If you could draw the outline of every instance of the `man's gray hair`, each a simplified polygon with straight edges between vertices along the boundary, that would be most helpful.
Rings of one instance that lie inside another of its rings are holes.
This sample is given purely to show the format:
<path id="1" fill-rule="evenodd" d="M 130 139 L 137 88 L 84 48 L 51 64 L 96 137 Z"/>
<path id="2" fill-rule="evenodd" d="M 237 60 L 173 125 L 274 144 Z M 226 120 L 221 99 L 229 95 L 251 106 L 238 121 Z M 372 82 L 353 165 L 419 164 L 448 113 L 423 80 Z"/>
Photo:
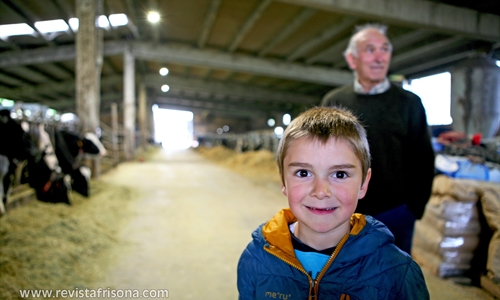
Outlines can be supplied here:
<path id="1" fill-rule="evenodd" d="M 388 39 L 389 43 L 389 51 L 392 52 L 392 45 L 389 40 L 387 36 L 387 26 L 382 24 L 376 23 L 369 23 L 361 25 L 355 27 L 355 31 L 353 35 L 352 35 L 350 39 L 347 47 L 343 54 L 345 58 L 348 54 L 352 54 L 355 57 L 359 56 L 358 55 L 357 49 L 357 45 L 361 37 L 362 36 L 360 32 L 370 29 L 376 30 L 386 37 Z"/>

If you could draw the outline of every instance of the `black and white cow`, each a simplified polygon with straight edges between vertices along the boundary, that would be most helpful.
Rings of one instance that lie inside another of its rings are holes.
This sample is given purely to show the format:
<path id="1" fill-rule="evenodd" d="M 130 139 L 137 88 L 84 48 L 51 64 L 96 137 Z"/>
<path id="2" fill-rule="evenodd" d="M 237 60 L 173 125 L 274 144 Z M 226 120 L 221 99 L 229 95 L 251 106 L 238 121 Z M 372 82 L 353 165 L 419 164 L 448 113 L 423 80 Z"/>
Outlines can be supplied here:
<path id="1" fill-rule="evenodd" d="M 37 199 L 46 202 L 70 204 L 69 192 L 73 190 L 85 196 L 89 196 L 90 169 L 80 163 L 82 153 L 102 156 L 106 154 L 106 150 L 95 134 L 88 133 L 83 136 L 67 131 L 51 128 L 52 138 L 46 130 L 44 124 L 39 124 L 31 130 L 35 133 L 30 136 L 19 123 L 12 119 L 8 110 L 1 110 L 0 115 L 0 177 L 3 183 L 0 193 L 2 197 L 0 212 L 4 212 L 7 199 L 7 192 L 11 184 L 11 178 L 20 162 L 27 161 L 22 171 L 21 183 L 28 183 L 36 192 Z"/>
<path id="2" fill-rule="evenodd" d="M 9 165 L 10 165 L 8 157 L 3 155 L 0 155 L 0 215 L 5 214 L 6 210 L 5 206 L 7 198 L 8 188 L 10 186 L 10 182 L 7 184 L 5 184 L 4 180 L 8 174 L 9 170 Z"/>
<path id="3" fill-rule="evenodd" d="M 9 110 L 4 109 L 0 111 L 0 154 L 2 157 L 0 167 L 2 176 L 1 200 L 2 204 L 0 210 L 5 214 L 5 206 L 7 201 L 7 197 L 11 184 L 12 177 L 18 165 L 21 161 L 32 159 L 36 154 L 38 150 L 29 135 L 23 130 L 21 125 L 11 118 Z"/>
<path id="4" fill-rule="evenodd" d="M 2 203 L 6 206 L 8 191 L 11 185 L 12 177 L 16 169 L 21 162 L 26 161 L 27 163 L 22 173 L 21 183 L 27 183 L 35 190 L 38 200 L 48 202 L 52 202 L 56 203 L 61 202 L 69 204 L 68 187 L 64 180 L 64 174 L 62 174 L 57 164 L 57 159 L 51 145 L 48 135 L 43 129 L 43 125 L 40 125 L 42 129 L 39 137 L 39 147 L 35 144 L 33 137 L 28 134 L 19 123 L 12 119 L 9 110 L 0 110 L 0 142 L 0 155 L 7 157 L 9 164 L 7 173 L 3 179 L 3 195 Z"/>
<path id="5" fill-rule="evenodd" d="M 33 158 L 29 160 L 26 168 L 27 174 L 27 181 L 31 187 L 35 189 L 38 200 L 45 202 L 56 203 L 63 203 L 70 204 L 69 193 L 71 189 L 69 179 L 62 171 L 49 135 L 45 129 L 45 125 L 42 123 L 38 125 L 37 131 L 38 135 L 38 152 Z"/>
<path id="6" fill-rule="evenodd" d="M 55 132 L 55 151 L 61 168 L 63 173 L 70 175 L 71 179 L 71 186 L 74 191 L 79 193 L 84 196 L 89 196 L 89 182 L 91 175 L 91 170 L 87 167 L 80 164 L 82 154 L 99 155 L 106 155 L 106 150 L 95 134 L 88 133 L 83 136 L 67 131 L 62 130 Z"/>

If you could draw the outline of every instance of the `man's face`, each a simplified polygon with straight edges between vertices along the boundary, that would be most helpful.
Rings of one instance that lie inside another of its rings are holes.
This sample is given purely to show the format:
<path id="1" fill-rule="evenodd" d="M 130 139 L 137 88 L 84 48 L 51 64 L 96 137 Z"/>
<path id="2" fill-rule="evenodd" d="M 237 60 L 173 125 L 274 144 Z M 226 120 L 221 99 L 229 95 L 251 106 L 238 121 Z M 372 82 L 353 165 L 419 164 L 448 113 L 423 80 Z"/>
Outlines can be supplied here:
<path id="1" fill-rule="evenodd" d="M 369 29 L 359 33 L 361 37 L 358 42 L 357 47 L 357 57 L 351 54 L 347 55 L 346 58 L 350 68 L 356 72 L 361 85 L 367 90 L 380 83 L 385 79 L 389 68 L 391 57 L 390 45 L 388 39 L 378 31 L 373 29 Z"/>

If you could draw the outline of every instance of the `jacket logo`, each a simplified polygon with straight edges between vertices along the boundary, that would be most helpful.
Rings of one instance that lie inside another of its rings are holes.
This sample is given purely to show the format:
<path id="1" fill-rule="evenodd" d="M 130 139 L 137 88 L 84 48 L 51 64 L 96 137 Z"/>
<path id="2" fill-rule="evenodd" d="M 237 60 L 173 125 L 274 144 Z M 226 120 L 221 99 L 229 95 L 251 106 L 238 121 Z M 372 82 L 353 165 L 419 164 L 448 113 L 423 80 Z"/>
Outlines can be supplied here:
<path id="1" fill-rule="evenodd" d="M 291 299 L 291 294 L 285 294 L 277 292 L 272 292 L 268 291 L 265 293 L 265 297 L 267 297 L 275 299 L 285 299 L 283 300 Z"/>

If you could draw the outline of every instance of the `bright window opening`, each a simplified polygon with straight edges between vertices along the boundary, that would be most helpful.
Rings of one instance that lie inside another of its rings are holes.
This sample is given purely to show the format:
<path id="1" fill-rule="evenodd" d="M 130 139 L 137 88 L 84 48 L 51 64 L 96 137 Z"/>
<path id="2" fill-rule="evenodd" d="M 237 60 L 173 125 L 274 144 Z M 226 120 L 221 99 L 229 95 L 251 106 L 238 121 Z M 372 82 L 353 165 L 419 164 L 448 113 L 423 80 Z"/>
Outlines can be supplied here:
<path id="1" fill-rule="evenodd" d="M 78 18 L 70 18 L 68 21 L 69 25 L 62 19 L 39 21 L 34 23 L 34 25 L 41 33 L 48 34 L 56 32 L 62 32 L 67 31 L 70 26 L 73 31 L 78 31 L 79 26 L 79 22 Z M 0 25 L 0 38 L 4 39 L 11 36 L 22 35 L 35 35 L 35 30 L 26 23 L 19 23 L 17 24 L 10 24 Z M 96 25 L 102 28 L 109 28 L 110 24 L 115 27 L 128 25 L 128 17 L 124 14 L 113 14 L 108 17 L 102 15 L 97 18 Z"/>
<path id="2" fill-rule="evenodd" d="M 98 17 L 97 22 L 98 27 L 103 28 L 109 28 L 110 24 L 108 18 L 106 16 L 102 15 Z"/>
<path id="3" fill-rule="evenodd" d="M 428 125 L 448 125 L 452 123 L 451 112 L 451 74 L 448 72 L 443 73 L 411 80 L 411 84 L 403 84 L 403 88 L 417 94 L 421 99 L 426 112 Z"/>
<path id="4" fill-rule="evenodd" d="M 128 24 L 128 17 L 124 14 L 113 14 L 109 16 L 109 20 L 112 26 L 115 27 L 120 26 L 124 26 Z"/>
<path id="5" fill-rule="evenodd" d="M 20 23 L 16 24 L 12 24 L 0 25 L 0 38 L 5 38 L 10 36 L 23 35 L 32 35 L 35 33 L 34 29 L 27 24 L 25 23 Z"/>
<path id="6" fill-rule="evenodd" d="M 64 20 L 60 19 L 56 19 L 58 20 L 43 21 L 35 22 L 34 25 L 41 33 L 49 33 L 63 31 L 67 31 L 69 28 L 67 24 Z"/>
<path id="7" fill-rule="evenodd" d="M 181 149 L 187 149 L 193 145 L 193 113 L 189 111 L 182 111 L 166 109 L 160 109 L 156 104 L 153 108 L 153 114 L 155 129 L 155 143 L 161 143 L 163 148 L 174 150 Z"/>

